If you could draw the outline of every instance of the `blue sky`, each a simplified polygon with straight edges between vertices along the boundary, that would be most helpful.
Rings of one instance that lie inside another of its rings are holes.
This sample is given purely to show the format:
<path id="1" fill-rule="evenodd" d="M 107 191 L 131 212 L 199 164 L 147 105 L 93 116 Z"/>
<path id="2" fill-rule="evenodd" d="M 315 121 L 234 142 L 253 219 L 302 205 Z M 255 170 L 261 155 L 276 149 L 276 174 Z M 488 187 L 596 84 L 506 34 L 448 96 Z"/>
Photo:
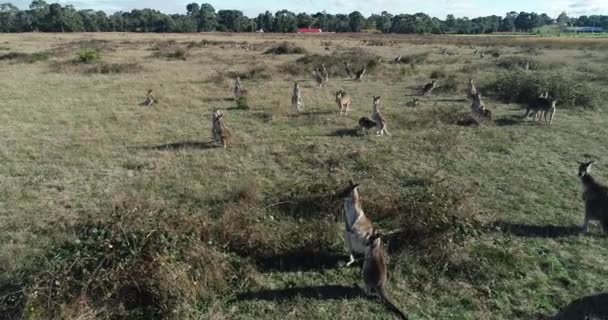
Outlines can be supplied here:
<path id="1" fill-rule="evenodd" d="M 459 17 L 466 16 L 471 17 L 494 14 L 502 15 L 510 11 L 524 11 L 545 12 L 554 17 L 564 10 L 571 16 L 577 16 L 585 14 L 603 14 L 608 15 L 608 0 L 512 0 L 508 1 L 474 0 L 350 0 L 307 0 L 291 1 L 269 0 L 217 0 L 202 1 L 210 3 L 218 10 L 223 9 L 239 9 L 251 17 L 267 10 L 274 12 L 282 9 L 286 9 L 297 12 L 308 12 L 312 13 L 325 10 L 331 13 L 347 13 L 357 10 L 367 15 L 385 10 L 394 13 L 410 13 L 423 12 L 443 19 L 448 13 L 452 13 Z M 64 4 L 71 4 L 78 8 L 102 10 L 109 12 L 121 11 L 129 11 L 136 8 L 154 8 L 166 13 L 184 13 L 187 4 L 198 1 L 186 0 L 54 0 L 46 0 L 50 3 L 57 2 Z M 21 8 L 27 8 L 31 0 L 5 0 L 14 4 Z"/>

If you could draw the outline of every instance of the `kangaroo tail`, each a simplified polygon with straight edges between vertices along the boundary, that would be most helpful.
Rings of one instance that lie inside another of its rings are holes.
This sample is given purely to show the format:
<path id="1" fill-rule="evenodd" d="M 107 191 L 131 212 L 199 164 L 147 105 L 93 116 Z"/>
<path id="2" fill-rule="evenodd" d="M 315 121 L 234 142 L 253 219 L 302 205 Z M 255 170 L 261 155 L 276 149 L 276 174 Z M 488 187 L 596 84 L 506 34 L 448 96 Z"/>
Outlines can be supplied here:
<path id="1" fill-rule="evenodd" d="M 388 131 L 386 127 L 386 126 L 385 124 L 384 131 L 387 135 L 391 136 L 391 135 Z"/>
<path id="2" fill-rule="evenodd" d="M 379 289 L 378 292 L 383 303 L 393 312 L 398 315 L 400 319 L 404 320 L 408 320 L 407 316 L 392 303 L 386 296 L 383 289 Z"/>

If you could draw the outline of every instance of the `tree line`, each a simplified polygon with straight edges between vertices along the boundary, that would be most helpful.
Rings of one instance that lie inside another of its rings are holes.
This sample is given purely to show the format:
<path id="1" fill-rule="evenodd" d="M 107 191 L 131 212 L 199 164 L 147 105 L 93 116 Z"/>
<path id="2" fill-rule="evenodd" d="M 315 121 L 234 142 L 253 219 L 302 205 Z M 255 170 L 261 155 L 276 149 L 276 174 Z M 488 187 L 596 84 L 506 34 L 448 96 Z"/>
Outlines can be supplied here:
<path id="1" fill-rule="evenodd" d="M 77 10 L 73 5 L 50 4 L 42 0 L 33 0 L 28 10 L 21 10 L 9 2 L 0 4 L 0 32 L 179 32 L 252 32 L 256 31 L 289 33 L 296 32 L 298 28 L 319 28 L 326 32 L 355 32 L 370 31 L 386 33 L 419 34 L 439 34 L 446 33 L 469 34 L 481 34 L 499 32 L 529 32 L 536 28 L 547 25 L 574 26 L 593 26 L 608 29 L 608 16 L 582 16 L 578 18 L 570 18 L 564 13 L 555 19 L 545 14 L 522 12 L 510 12 L 503 16 L 491 16 L 472 18 L 457 18 L 449 14 L 444 21 L 423 13 L 394 15 L 385 11 L 366 17 L 358 11 L 347 14 L 331 14 L 320 12 L 313 14 L 299 13 L 283 10 L 273 13 L 267 11 L 254 18 L 246 17 L 241 10 L 216 10 L 212 5 L 192 3 L 186 6 L 186 14 L 165 14 L 155 9 L 135 9 L 129 12 L 118 12 L 108 15 L 103 11 Z"/>

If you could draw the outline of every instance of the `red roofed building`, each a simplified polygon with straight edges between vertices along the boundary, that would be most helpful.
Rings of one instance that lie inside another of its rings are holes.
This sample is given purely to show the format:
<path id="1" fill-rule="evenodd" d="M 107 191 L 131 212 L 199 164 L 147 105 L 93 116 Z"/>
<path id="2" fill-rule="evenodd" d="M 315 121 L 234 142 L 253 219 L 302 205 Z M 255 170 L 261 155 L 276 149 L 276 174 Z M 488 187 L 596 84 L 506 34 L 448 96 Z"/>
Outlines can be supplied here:
<path id="1" fill-rule="evenodd" d="M 297 31 L 297 33 L 322 33 L 322 31 L 321 29 L 313 28 L 298 28 Z"/>

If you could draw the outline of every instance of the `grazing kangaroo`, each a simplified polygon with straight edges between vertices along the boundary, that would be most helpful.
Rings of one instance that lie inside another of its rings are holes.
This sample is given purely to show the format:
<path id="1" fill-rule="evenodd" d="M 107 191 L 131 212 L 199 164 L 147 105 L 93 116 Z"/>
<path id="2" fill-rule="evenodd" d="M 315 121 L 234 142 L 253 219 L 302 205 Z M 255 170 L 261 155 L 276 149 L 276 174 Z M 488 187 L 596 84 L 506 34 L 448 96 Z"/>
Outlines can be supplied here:
<path id="1" fill-rule="evenodd" d="M 368 236 L 366 243 L 365 258 L 362 270 L 362 275 L 365 285 L 365 290 L 366 294 L 371 295 L 376 292 L 383 303 L 403 320 L 408 320 L 407 316 L 388 299 L 384 290 L 387 279 L 387 261 L 380 236 L 382 236 L 373 229 Z"/>
<path id="2" fill-rule="evenodd" d="M 317 66 L 313 72 L 314 77 L 319 88 L 323 87 L 325 83 L 325 79 L 319 70 L 319 69 Z"/>
<path id="3" fill-rule="evenodd" d="M 144 106 L 148 107 L 154 104 L 155 102 L 155 100 L 152 95 L 152 91 L 150 88 L 147 92 L 145 101 L 139 104 L 142 106 Z"/>
<path id="4" fill-rule="evenodd" d="M 348 78 L 352 78 L 353 74 L 353 72 L 351 68 L 349 67 L 348 62 L 345 61 L 344 64 L 345 71 L 347 75 Z"/>
<path id="5" fill-rule="evenodd" d="M 345 92 L 341 90 L 340 90 L 336 92 L 336 98 L 335 100 L 339 107 L 340 111 L 339 115 L 341 116 L 344 112 L 346 116 L 348 113 L 351 109 L 351 105 L 352 101 L 349 95 Z"/>
<path id="6" fill-rule="evenodd" d="M 346 263 L 347 268 L 355 262 L 354 254 L 359 254 L 363 255 L 366 251 L 366 245 L 367 239 L 371 233 L 373 226 L 371 221 L 365 214 L 363 210 L 360 196 L 358 190 L 359 184 L 356 184 L 351 180 L 349 185 L 342 194 L 344 201 L 345 241 L 350 254 L 350 260 Z"/>
<path id="7" fill-rule="evenodd" d="M 324 63 L 322 65 L 321 63 L 321 68 L 323 79 L 324 77 L 325 82 L 329 82 L 329 74 L 326 67 Z"/>
<path id="8" fill-rule="evenodd" d="M 384 135 L 385 132 L 388 136 L 389 135 L 391 134 L 387 131 L 387 122 L 380 110 L 380 101 L 381 97 L 379 96 L 374 96 L 373 99 L 373 104 L 372 119 L 376 124 L 377 131 L 376 134 L 380 136 Z"/>
<path id="9" fill-rule="evenodd" d="M 477 90 L 476 87 L 472 78 L 471 79 L 470 77 L 469 82 L 467 89 L 467 96 L 472 99 L 476 99 L 475 98 L 477 94 Z"/>
<path id="10" fill-rule="evenodd" d="M 364 75 L 365 77 L 366 70 L 366 66 L 364 66 L 363 69 L 362 69 L 356 73 L 356 77 L 355 80 L 359 81 L 363 81 Z"/>
<path id="11" fill-rule="evenodd" d="M 414 108 L 418 107 L 419 103 L 419 99 L 417 98 L 413 98 L 412 101 L 408 102 L 407 105 L 408 106 Z"/>
<path id="12" fill-rule="evenodd" d="M 594 161 L 584 163 L 579 162 L 580 165 L 578 174 L 581 179 L 583 190 L 583 199 L 585 203 L 585 213 L 584 222 L 582 226 L 582 229 L 585 233 L 588 232 L 588 225 L 591 220 L 600 221 L 604 232 L 608 234 L 608 188 L 600 183 L 596 182 L 594 178 L 590 175 L 590 169 L 596 162 Z"/>
<path id="13" fill-rule="evenodd" d="M 376 122 L 366 117 L 361 117 L 358 123 L 361 134 L 369 133 L 370 132 L 368 131 L 377 126 Z"/>
<path id="14" fill-rule="evenodd" d="M 292 106 L 293 110 L 297 112 L 301 112 L 302 106 L 302 100 L 300 88 L 298 82 L 294 82 L 294 86 L 292 98 Z"/>
<path id="15" fill-rule="evenodd" d="M 436 86 L 436 80 L 432 80 L 432 82 L 428 84 L 425 85 L 423 89 L 423 96 L 430 96 L 433 90 Z"/>
<path id="16" fill-rule="evenodd" d="M 552 99 L 547 97 L 543 97 L 546 95 L 541 95 L 541 96 L 533 100 L 529 103 L 525 113 L 524 118 L 526 118 L 532 114 L 535 121 L 541 120 L 544 116 L 545 124 L 551 125 L 556 111 L 556 105 L 558 101 L 557 99 Z M 548 96 L 548 93 L 545 94 Z"/>
<path id="17" fill-rule="evenodd" d="M 230 139 L 230 133 L 226 127 L 223 119 L 223 115 L 219 109 L 214 109 L 212 115 L 212 136 L 213 140 L 216 145 L 221 144 L 225 150 L 226 149 Z"/>

